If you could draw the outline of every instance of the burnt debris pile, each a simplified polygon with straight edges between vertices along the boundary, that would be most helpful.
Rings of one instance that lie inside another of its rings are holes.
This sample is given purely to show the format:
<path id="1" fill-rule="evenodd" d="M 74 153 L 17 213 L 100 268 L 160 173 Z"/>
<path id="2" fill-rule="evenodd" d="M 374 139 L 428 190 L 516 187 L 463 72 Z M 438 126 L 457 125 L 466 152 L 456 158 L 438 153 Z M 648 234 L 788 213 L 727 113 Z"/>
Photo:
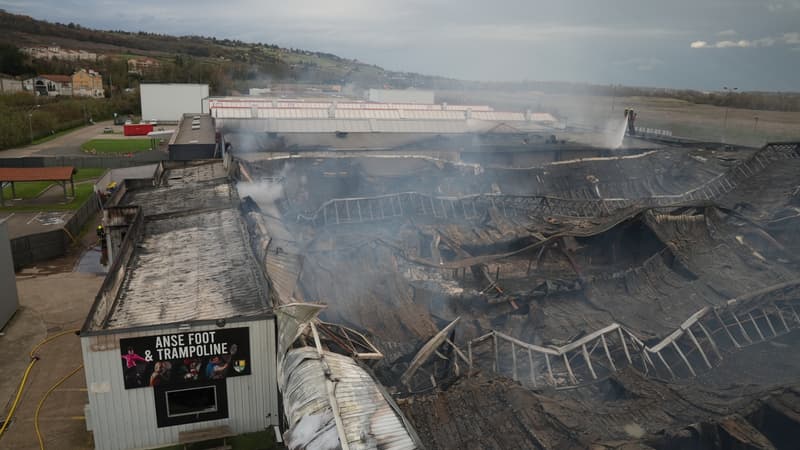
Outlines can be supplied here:
<path id="1" fill-rule="evenodd" d="M 345 327 L 328 339 L 338 352 L 363 362 L 390 391 L 428 448 L 612 448 L 612 442 L 655 448 L 789 448 L 797 440 L 798 352 L 800 320 L 800 271 L 796 233 L 800 221 L 799 144 L 773 144 L 757 150 L 724 151 L 699 148 L 663 148 L 625 155 L 569 159 L 530 167 L 403 154 L 269 154 L 239 162 L 239 191 L 251 197 L 244 205 L 251 244 L 269 280 L 277 304 L 323 303 L 321 328 Z M 358 358 L 358 351 L 348 346 L 354 332 L 381 358 Z"/>

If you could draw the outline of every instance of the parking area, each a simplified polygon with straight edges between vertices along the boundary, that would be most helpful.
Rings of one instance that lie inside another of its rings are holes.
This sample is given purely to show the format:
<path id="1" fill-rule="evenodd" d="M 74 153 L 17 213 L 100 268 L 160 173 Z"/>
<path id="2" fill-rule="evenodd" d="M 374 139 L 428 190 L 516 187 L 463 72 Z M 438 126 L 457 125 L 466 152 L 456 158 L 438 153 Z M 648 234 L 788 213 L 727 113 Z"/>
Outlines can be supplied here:
<path id="1" fill-rule="evenodd" d="M 41 211 L 25 212 L 14 212 L 0 211 L 0 220 L 6 220 L 9 230 L 9 237 L 12 239 L 23 236 L 60 229 L 66 224 L 73 215 L 73 211 L 61 211 L 45 212 Z"/>

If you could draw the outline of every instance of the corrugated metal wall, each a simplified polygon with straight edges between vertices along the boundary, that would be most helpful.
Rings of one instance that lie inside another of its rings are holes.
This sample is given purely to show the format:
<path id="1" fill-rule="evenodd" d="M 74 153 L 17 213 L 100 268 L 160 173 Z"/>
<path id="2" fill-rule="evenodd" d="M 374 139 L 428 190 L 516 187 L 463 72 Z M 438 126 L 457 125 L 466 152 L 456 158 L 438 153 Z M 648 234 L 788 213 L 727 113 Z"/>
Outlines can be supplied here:
<path id="1" fill-rule="evenodd" d="M 87 425 L 93 432 L 96 449 L 140 449 L 164 446 L 177 443 L 179 432 L 203 429 L 223 425 L 229 426 L 237 433 L 260 431 L 269 426 L 278 424 L 279 419 L 276 366 L 275 319 L 265 319 L 257 321 L 228 322 L 227 327 L 249 327 L 252 375 L 227 378 L 229 418 L 161 428 L 157 427 L 154 393 L 152 388 L 125 389 L 119 347 L 119 339 L 181 332 L 174 326 L 138 332 L 82 337 L 81 341 L 90 406 L 87 418 Z M 192 326 L 192 331 L 202 331 L 219 329 L 214 325 Z"/>

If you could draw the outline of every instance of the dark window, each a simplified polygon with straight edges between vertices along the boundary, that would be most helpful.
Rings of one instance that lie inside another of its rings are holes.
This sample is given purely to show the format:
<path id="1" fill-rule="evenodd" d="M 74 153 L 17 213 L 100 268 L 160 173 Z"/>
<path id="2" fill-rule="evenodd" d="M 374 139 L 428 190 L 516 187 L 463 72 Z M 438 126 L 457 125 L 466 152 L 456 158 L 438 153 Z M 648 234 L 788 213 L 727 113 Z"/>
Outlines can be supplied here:
<path id="1" fill-rule="evenodd" d="M 167 417 L 174 417 L 204 413 L 214 412 L 218 411 L 216 388 L 215 386 L 206 386 L 207 387 L 181 389 L 179 390 L 166 391 Z"/>
<path id="2" fill-rule="evenodd" d="M 158 427 L 165 427 L 228 418 L 228 407 L 226 379 L 203 382 L 192 382 L 180 385 L 158 386 L 153 387 L 155 400 L 156 414 Z"/>

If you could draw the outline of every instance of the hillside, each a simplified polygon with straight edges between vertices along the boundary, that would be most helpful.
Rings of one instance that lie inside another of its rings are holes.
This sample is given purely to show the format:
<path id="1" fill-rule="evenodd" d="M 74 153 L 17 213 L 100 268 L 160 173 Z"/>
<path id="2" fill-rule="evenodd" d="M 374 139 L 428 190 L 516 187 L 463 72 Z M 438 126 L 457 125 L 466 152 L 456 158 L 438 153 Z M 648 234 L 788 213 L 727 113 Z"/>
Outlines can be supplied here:
<path id="1" fill-rule="evenodd" d="M 427 85 L 435 78 L 387 71 L 379 67 L 325 53 L 283 48 L 274 45 L 200 36 L 174 36 L 153 33 L 98 30 L 86 28 L 78 24 L 52 23 L 0 10 L 0 42 L 20 47 L 56 45 L 66 49 L 84 50 L 104 55 L 106 60 L 97 63 L 97 69 L 111 74 L 119 88 L 134 87 L 140 81 L 185 82 L 209 82 L 214 94 L 225 94 L 250 87 L 265 87 L 269 81 L 298 81 L 317 84 L 352 84 L 362 87 L 372 87 L 388 85 L 401 88 L 413 85 Z M 137 56 L 147 57 L 158 61 L 161 69 L 130 79 L 122 62 Z M 35 68 L 42 72 L 69 72 L 76 64 L 49 64 L 40 60 Z"/>

